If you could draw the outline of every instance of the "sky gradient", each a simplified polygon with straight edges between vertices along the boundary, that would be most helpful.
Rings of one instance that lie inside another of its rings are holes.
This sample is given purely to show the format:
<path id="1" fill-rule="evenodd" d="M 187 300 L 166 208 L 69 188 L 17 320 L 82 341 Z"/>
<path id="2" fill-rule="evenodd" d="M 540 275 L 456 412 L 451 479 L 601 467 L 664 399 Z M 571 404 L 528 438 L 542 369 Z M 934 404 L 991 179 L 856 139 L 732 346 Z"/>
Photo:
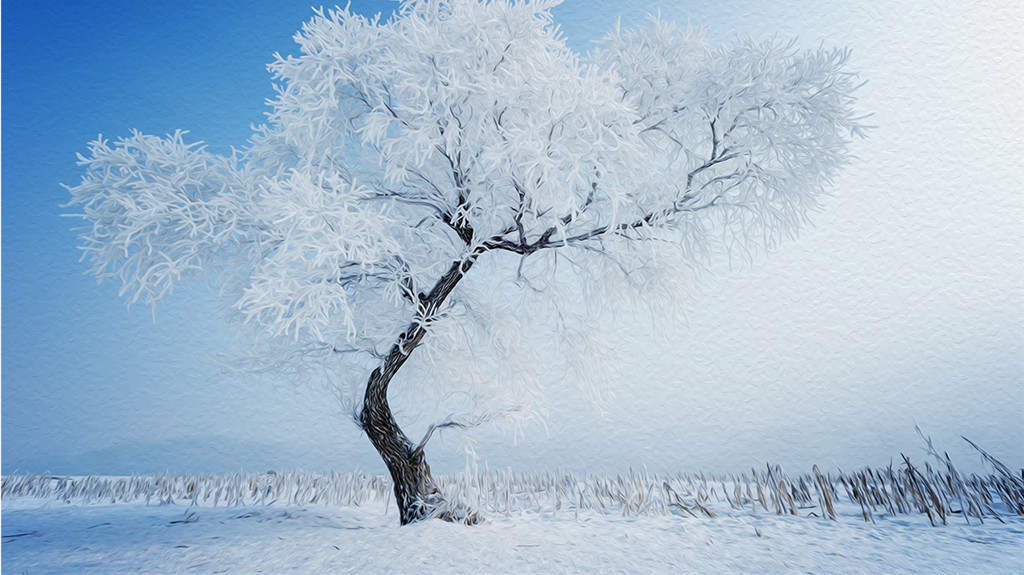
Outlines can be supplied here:
<path id="1" fill-rule="evenodd" d="M 959 435 L 970 437 L 1016 470 L 1024 459 L 1024 223 L 1023 8 L 1015 2 L 956 2 L 937 8 L 904 1 L 864 7 L 857 3 L 773 2 L 566 2 L 553 11 L 572 48 L 585 52 L 622 14 L 624 27 L 659 9 L 664 18 L 709 28 L 713 41 L 727 42 L 735 35 L 794 37 L 800 46 L 851 46 L 852 64 L 865 81 L 858 106 L 877 127 L 853 148 L 856 156 L 801 236 L 751 263 L 716 259 L 688 304 L 688 325 L 651 330 L 644 318 L 611 318 L 612 344 L 626 358 L 612 404 L 593 407 L 572 393 L 554 395 L 546 428 L 531 427 L 519 438 L 484 429 L 472 432 L 482 465 L 620 471 L 632 465 L 671 470 L 735 470 L 772 461 L 792 470 L 886 464 L 901 453 L 923 459 L 915 423 L 965 467 L 981 467 Z M 113 282 L 96 285 L 77 258 L 75 220 L 62 216 L 68 195 L 59 183 L 76 184 L 81 175 L 74 159 L 98 133 L 115 140 L 135 129 L 158 136 L 182 128 L 220 153 L 243 146 L 273 93 L 266 67 L 275 52 L 295 53 L 292 35 L 312 14 L 308 2 L 63 2 L 6 4 L 3 19 L 2 242 L 2 471 L 111 474 L 286 469 L 384 471 L 371 446 L 322 389 L 273 381 L 217 377 L 217 367 L 202 357 L 228 345 L 211 292 L 177 292 L 153 318 L 143 306 L 126 311 Z M 428 449 L 435 471 L 461 470 L 463 439 L 451 433 Z M 395 2 L 351 2 L 352 11 L 389 13 Z"/>

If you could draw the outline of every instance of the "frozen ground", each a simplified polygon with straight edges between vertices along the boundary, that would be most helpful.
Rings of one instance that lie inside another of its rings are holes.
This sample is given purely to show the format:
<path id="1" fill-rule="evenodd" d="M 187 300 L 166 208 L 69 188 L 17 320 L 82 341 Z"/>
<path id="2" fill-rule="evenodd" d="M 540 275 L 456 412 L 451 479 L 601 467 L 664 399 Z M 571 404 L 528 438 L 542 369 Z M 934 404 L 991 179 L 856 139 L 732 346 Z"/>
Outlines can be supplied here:
<path id="1" fill-rule="evenodd" d="M 1005 524 L 993 517 L 965 519 L 962 513 L 947 517 L 947 525 L 932 526 L 925 513 L 875 514 L 874 523 L 862 520 L 860 506 L 840 496 L 835 503 L 837 520 L 822 519 L 819 508 L 802 507 L 797 515 L 767 513 L 753 505 L 738 509 L 712 497 L 704 501 L 715 516 L 667 513 L 629 514 L 622 510 L 538 507 L 538 511 L 513 507 L 506 513 L 491 509 L 483 526 L 467 527 L 434 520 L 400 528 L 394 506 L 375 496 L 348 504 L 252 504 L 220 506 L 159 503 L 159 497 L 111 504 L 4 494 L 2 524 L 2 572 L 14 574 L 219 573 L 629 573 L 1024 573 L 1024 517 L 1008 514 L 996 503 Z"/>

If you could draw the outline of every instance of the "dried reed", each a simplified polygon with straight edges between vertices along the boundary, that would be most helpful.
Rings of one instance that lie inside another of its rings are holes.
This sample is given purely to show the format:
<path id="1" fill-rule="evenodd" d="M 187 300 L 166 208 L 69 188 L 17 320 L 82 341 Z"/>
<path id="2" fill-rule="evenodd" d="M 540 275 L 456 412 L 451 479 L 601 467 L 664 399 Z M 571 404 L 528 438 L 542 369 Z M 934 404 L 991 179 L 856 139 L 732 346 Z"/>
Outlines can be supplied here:
<path id="1" fill-rule="evenodd" d="M 845 492 L 849 508 L 867 522 L 883 516 L 924 513 L 932 525 L 944 524 L 957 515 L 967 522 L 1011 515 L 1024 516 L 1024 480 L 975 445 L 996 473 L 984 476 L 959 473 L 948 456 L 939 456 L 928 441 L 929 452 L 943 464 L 938 470 L 925 463 L 923 469 L 904 455 L 902 466 L 823 474 L 816 465 L 810 474 L 790 476 L 777 465 L 730 475 L 681 474 L 663 475 L 635 469 L 624 475 L 516 472 L 509 470 L 435 477 L 444 494 L 493 516 L 510 516 L 523 513 L 572 514 L 576 517 L 583 511 L 630 516 L 673 515 L 710 518 L 735 510 L 838 519 L 841 492 Z M 390 479 L 361 473 L 295 473 L 171 474 L 123 477 L 63 477 L 33 474 L 7 476 L 2 479 L 1 498 L 23 497 L 79 504 L 113 504 L 124 503 L 244 506 L 294 505 L 355 506 L 388 501 L 392 497 Z"/>

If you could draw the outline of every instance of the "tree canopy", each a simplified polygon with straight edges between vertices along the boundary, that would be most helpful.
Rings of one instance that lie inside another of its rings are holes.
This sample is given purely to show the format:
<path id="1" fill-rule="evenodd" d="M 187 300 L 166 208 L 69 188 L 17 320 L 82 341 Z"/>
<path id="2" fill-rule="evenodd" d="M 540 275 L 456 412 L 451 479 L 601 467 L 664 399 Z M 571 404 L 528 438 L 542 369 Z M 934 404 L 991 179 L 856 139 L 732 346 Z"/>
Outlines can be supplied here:
<path id="1" fill-rule="evenodd" d="M 667 275 L 651 290 L 653 272 L 698 263 L 706 252 L 770 246 L 798 229 L 847 159 L 850 140 L 862 130 L 853 108 L 857 77 L 847 69 L 846 49 L 802 51 L 787 43 L 739 39 L 728 45 L 711 45 L 704 30 L 678 27 L 654 17 L 637 29 L 612 31 L 589 55 L 572 52 L 550 17 L 555 1 L 420 0 L 404 2 L 390 19 L 366 18 L 347 9 L 321 10 L 297 33 L 298 56 L 277 56 L 269 67 L 277 87 L 267 118 L 245 147 L 228 156 L 213 154 L 181 132 L 162 137 L 134 133 L 113 142 L 99 137 L 80 158 L 85 177 L 69 191 L 87 223 L 81 245 L 96 277 L 121 281 L 127 302 L 157 305 L 178 285 L 207 280 L 222 289 L 226 318 L 248 335 L 267 365 L 308 361 L 338 366 L 333 373 L 343 394 L 360 394 L 369 372 L 384 365 L 395 348 L 410 352 L 422 343 L 421 362 L 446 376 L 433 378 L 442 390 L 468 393 L 478 413 L 486 397 L 513 394 L 522 406 L 538 381 L 497 369 L 495 364 L 529 337 L 522 328 L 532 316 L 583 333 L 566 298 L 632 299 L 639 289 L 656 301 L 670 302 L 686 284 Z M 516 292 L 547 294 L 549 307 L 518 309 Z M 451 364 L 450 356 L 468 348 L 486 350 L 472 362 Z M 477 260 L 486 268 L 479 283 L 460 282 Z"/>

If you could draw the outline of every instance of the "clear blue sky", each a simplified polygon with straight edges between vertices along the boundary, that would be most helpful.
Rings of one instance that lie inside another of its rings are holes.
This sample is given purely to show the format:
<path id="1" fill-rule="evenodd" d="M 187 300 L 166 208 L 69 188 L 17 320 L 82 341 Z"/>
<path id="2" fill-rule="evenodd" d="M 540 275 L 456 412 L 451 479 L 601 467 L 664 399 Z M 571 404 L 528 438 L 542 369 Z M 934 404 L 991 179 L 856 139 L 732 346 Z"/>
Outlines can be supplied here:
<path id="1" fill-rule="evenodd" d="M 862 103 L 879 124 L 810 231 L 762 261 L 735 269 L 717 264 L 695 298 L 689 324 L 653 340 L 640 329 L 624 329 L 615 344 L 635 352 L 620 394 L 621 411 L 604 417 L 568 396 L 553 403 L 549 430 L 533 429 L 516 445 L 503 435 L 483 432 L 477 450 L 490 465 L 620 469 L 659 461 L 671 468 L 734 469 L 770 460 L 794 466 L 883 464 L 901 451 L 919 455 L 915 421 L 956 454 L 963 433 L 1019 467 L 1024 461 L 1021 411 L 1024 406 L 1024 153 L 1021 99 L 1021 6 L 979 1 L 928 9 L 906 1 L 862 8 L 853 2 L 568 2 L 554 11 L 573 47 L 584 50 L 623 14 L 625 26 L 658 8 L 667 18 L 710 27 L 714 40 L 728 40 L 734 32 L 799 38 L 801 45 L 849 45 L 865 80 Z M 328 393 L 271 381 L 215 379 L 216 369 L 200 357 L 228 345 L 208 292 L 178 293 L 152 322 L 147 309 L 126 310 L 112 282 L 97 286 L 78 261 L 73 219 L 61 217 L 67 196 L 60 184 L 78 182 L 75 155 L 99 134 L 115 139 L 134 129 L 158 135 L 184 128 L 219 152 L 245 144 L 251 123 L 260 122 L 272 89 L 265 67 L 274 52 L 293 53 L 292 35 L 312 14 L 307 1 L 178 2 L 6 2 L 3 15 L 2 232 L 2 471 L 73 473 L 358 468 L 382 471 L 366 439 L 340 417 Z M 461 466 L 456 439 L 436 447 L 441 470 Z M 392 2 L 352 2 L 353 11 L 392 11 Z"/>

